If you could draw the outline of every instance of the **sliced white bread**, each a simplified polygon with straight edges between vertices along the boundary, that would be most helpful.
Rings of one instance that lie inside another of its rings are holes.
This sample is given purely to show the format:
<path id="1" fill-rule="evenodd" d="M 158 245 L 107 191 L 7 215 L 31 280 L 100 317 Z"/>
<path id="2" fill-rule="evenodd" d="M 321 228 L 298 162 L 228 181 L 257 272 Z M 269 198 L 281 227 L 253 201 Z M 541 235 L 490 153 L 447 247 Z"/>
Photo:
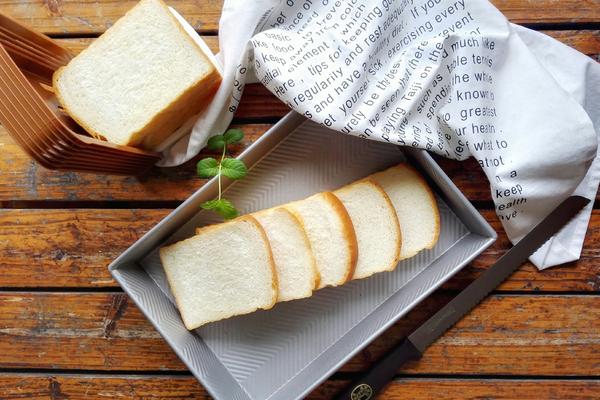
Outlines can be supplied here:
<path id="1" fill-rule="evenodd" d="M 394 270 L 399 260 L 402 240 L 397 216 L 390 200 L 381 187 L 375 183 L 368 180 L 363 180 L 346 186 L 333 192 L 342 202 L 349 214 L 356 234 L 358 245 L 358 259 L 353 279 L 360 279 L 368 277 L 378 272 Z"/>
<path id="2" fill-rule="evenodd" d="M 252 312 L 258 309 L 269 309 L 276 303 L 278 291 L 277 278 L 271 249 L 266 235 L 261 225 L 252 216 L 244 216 L 229 222 L 202 228 L 197 235 L 188 239 L 160 249 L 160 257 L 171 289 L 174 295 L 185 326 L 191 330 L 210 322 Z"/>
<path id="3" fill-rule="evenodd" d="M 221 76 L 208 57 L 184 29 L 161 0 L 142 0 L 88 47 L 64 67 L 57 70 L 53 78 L 53 84 L 58 100 L 69 115 L 93 136 L 118 144 L 135 146 L 150 150 L 154 149 L 189 118 L 198 113 L 210 102 L 220 83 Z"/>
<path id="4" fill-rule="evenodd" d="M 279 287 L 278 298 L 279 302 L 309 297 L 319 284 L 319 277 L 314 256 L 306 233 L 297 217 L 285 208 L 277 207 L 252 214 L 264 228 L 272 250 L 277 274 Z"/>
<path id="5" fill-rule="evenodd" d="M 440 229 L 440 221 L 439 212 L 435 198 L 427 183 L 413 167 L 407 164 L 400 164 L 386 170 L 373 174 L 369 178 L 379 184 L 387 194 L 396 210 L 403 239 L 401 253 L 401 259 L 405 259 L 413 256 L 422 250 L 432 248 L 438 240 Z"/>
<path id="6" fill-rule="evenodd" d="M 317 269 L 320 275 L 320 282 L 318 288 L 322 288 L 326 286 L 338 286 L 351 279 L 356 265 L 358 246 L 353 226 L 347 211 L 337 197 L 329 192 L 324 192 L 312 196 L 304 200 L 294 202 L 281 206 L 292 212 L 300 221 L 308 237 L 315 257 Z"/>

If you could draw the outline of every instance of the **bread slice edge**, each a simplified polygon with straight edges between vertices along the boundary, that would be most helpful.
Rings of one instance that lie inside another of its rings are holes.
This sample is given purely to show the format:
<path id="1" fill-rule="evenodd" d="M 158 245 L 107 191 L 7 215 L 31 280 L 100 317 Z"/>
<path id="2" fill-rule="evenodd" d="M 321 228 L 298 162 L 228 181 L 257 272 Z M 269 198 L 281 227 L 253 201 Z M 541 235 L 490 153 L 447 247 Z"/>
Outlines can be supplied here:
<path id="1" fill-rule="evenodd" d="M 340 284 L 340 285 L 352 280 L 358 260 L 358 243 L 353 223 L 346 208 L 338 197 L 332 192 L 322 192 L 323 195 L 329 202 L 336 211 L 341 220 L 342 226 L 346 240 L 350 257 L 348 264 L 347 272 L 344 280 Z"/>
<path id="2" fill-rule="evenodd" d="M 433 248 L 439 240 L 440 230 L 440 217 L 439 208 L 434 194 L 430 186 L 420 172 L 411 165 L 406 162 L 401 163 L 390 167 L 381 171 L 375 173 L 365 178 L 366 179 L 375 180 L 371 177 L 376 174 L 384 173 L 387 171 L 395 169 L 404 169 L 410 171 L 410 174 L 418 180 L 422 188 L 424 189 L 428 196 L 430 207 L 434 215 L 435 220 L 434 235 L 430 241 L 421 250 L 407 254 L 399 260 L 409 259 L 413 257 L 421 251 L 424 250 Z"/>

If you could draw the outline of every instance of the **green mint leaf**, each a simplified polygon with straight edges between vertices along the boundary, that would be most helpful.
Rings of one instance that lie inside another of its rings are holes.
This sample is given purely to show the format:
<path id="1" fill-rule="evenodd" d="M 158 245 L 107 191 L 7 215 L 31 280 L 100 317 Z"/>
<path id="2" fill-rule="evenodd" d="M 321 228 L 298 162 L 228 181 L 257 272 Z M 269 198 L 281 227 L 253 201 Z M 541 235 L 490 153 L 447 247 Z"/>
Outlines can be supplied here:
<path id="1" fill-rule="evenodd" d="M 215 151 L 222 150 L 226 145 L 226 141 L 224 135 L 217 135 L 212 137 L 208 140 L 207 147 L 210 151 Z"/>
<path id="2" fill-rule="evenodd" d="M 216 199 L 214 200 L 210 200 L 205 202 L 201 204 L 201 208 L 208 210 L 212 210 L 218 213 L 225 219 L 231 219 L 236 217 L 240 214 L 238 211 L 230 201 L 225 199 Z"/>
<path id="3" fill-rule="evenodd" d="M 224 158 L 221 163 L 221 174 L 231 179 L 239 179 L 244 177 L 247 173 L 247 169 L 245 165 L 241 160 L 233 158 Z"/>
<path id="4" fill-rule="evenodd" d="M 225 132 L 223 136 L 226 143 L 227 144 L 233 144 L 237 143 L 242 140 L 242 139 L 244 135 L 242 130 L 240 129 L 230 129 Z"/>
<path id="5" fill-rule="evenodd" d="M 209 178 L 217 176 L 219 172 L 219 165 L 217 161 L 213 158 L 206 158 L 199 161 L 197 165 L 197 171 L 198 175 L 202 178 Z"/>

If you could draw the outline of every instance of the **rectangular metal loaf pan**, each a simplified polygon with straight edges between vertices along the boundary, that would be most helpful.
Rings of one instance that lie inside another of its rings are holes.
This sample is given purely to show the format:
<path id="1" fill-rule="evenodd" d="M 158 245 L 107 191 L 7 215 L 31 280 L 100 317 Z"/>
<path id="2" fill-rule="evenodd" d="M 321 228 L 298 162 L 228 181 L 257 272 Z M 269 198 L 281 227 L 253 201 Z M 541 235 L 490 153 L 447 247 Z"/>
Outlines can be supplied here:
<path id="1" fill-rule="evenodd" d="M 213 323 L 191 332 L 186 330 L 173 303 L 157 252 L 162 245 L 191 236 L 196 227 L 217 221 L 212 213 L 201 211 L 199 205 L 217 195 L 217 184 L 214 179 L 206 184 L 112 263 L 109 268 L 114 277 L 213 397 L 220 399 L 286 400 L 302 398 L 481 252 L 496 239 L 495 232 L 454 185 L 429 155 L 424 151 L 356 138 L 328 130 L 291 112 L 240 155 L 251 169 L 247 177 L 235 183 L 226 182 L 226 195 L 244 214 L 306 197 L 320 191 L 333 189 L 405 160 L 421 171 L 434 190 L 440 210 L 441 230 L 439 242 L 435 247 L 400 263 L 394 272 L 377 274 L 371 278 L 317 291 L 311 298 L 279 304 L 272 309 Z"/>

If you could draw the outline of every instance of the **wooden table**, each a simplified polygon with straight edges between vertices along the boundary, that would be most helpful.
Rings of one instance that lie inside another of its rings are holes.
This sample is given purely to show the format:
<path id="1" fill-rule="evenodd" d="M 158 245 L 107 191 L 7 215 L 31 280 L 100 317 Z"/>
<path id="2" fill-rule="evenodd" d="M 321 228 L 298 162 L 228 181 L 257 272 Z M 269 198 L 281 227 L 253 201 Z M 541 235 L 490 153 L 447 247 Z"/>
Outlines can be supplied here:
<path id="1" fill-rule="evenodd" d="M 209 397 L 199 383 L 193 378 L 156 331 L 110 277 L 106 265 L 205 182 L 195 176 L 193 163 L 177 169 L 156 170 L 144 179 L 49 171 L 31 162 L 0 125 L 0 399 L 156 398 L 183 399 Z M 422 360 L 405 366 L 381 398 L 393 399 L 473 398 L 556 399 L 600 399 L 600 210 L 594 210 L 581 261 L 542 272 L 527 264 L 426 352 Z M 422 322 L 510 247 L 493 210 L 488 184 L 474 161 L 460 163 L 439 159 L 441 166 L 500 234 L 498 242 L 441 289 L 363 351 L 312 394 L 310 398 L 329 398 L 338 388 L 378 358 L 402 336 Z M 0 10 L 54 37 L 75 52 L 85 47 L 133 5 L 135 1 L 0 0 Z M 600 2 L 596 0 L 494 0 L 511 21 L 539 29 L 597 59 L 600 52 Z M 248 87 L 234 124 L 244 129 L 247 137 L 238 151 L 253 142 L 288 110 L 261 86 Z M 217 51 L 217 29 L 222 0 L 169 0 L 203 35 L 213 50 Z"/>

